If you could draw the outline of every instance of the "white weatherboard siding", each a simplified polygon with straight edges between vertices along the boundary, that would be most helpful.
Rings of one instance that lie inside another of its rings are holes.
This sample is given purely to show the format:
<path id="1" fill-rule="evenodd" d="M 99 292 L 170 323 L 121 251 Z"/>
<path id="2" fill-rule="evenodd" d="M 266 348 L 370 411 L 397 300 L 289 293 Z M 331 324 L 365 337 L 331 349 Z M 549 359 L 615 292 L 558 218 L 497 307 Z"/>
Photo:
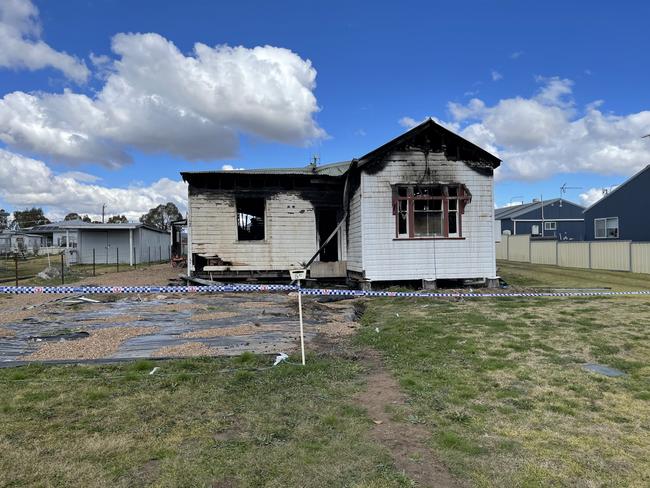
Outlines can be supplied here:
<path id="1" fill-rule="evenodd" d="M 479 173 L 460 161 L 448 161 L 442 153 L 429 153 L 428 160 L 431 176 L 424 181 L 427 165 L 424 154 L 418 151 L 396 152 L 387 157 L 388 162 L 383 170 L 376 174 L 362 173 L 362 264 L 367 279 L 378 281 L 421 279 L 496 278 L 496 267 L 493 224 L 494 220 L 493 189 L 493 178 Z M 392 206 L 392 184 L 463 183 L 472 195 L 472 202 L 467 204 L 462 219 L 462 230 L 463 240 L 431 239 L 395 240 L 395 219 Z"/>
<path id="2" fill-rule="evenodd" d="M 362 191 L 361 185 L 351 198 L 349 212 L 348 228 L 349 236 L 347 248 L 347 270 L 358 272 L 363 272 L 362 255 L 362 228 L 361 221 L 362 217 L 361 213 Z"/>
<path id="3" fill-rule="evenodd" d="M 206 256 L 219 256 L 223 261 L 231 262 L 233 266 L 249 266 L 259 270 L 285 270 L 299 266 L 301 262 L 307 262 L 318 248 L 317 244 L 315 214 L 313 205 L 295 192 L 276 193 L 266 198 L 265 221 L 265 241 L 237 241 L 237 230 L 235 196 L 234 192 L 201 190 L 200 194 L 190 195 L 191 252 Z"/>

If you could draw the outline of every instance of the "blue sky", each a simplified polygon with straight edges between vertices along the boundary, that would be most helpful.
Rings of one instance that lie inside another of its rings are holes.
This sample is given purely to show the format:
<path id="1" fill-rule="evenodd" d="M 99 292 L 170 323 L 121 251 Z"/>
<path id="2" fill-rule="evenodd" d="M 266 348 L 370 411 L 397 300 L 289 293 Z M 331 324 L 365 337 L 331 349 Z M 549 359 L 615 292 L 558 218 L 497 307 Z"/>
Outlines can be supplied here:
<path id="1" fill-rule="evenodd" d="M 650 68 L 646 52 L 650 39 L 648 2 L 385 2 L 254 2 L 71 0 L 7 0 L 14 11 L 4 15 L 5 33 L 0 28 L 0 45 L 19 40 L 45 43 L 51 51 L 22 61 L 22 48 L 0 62 L 0 142 L 4 157 L 0 162 L 0 206 L 11 210 L 32 204 L 45 206 L 55 217 L 72 210 L 90 213 L 108 199 L 110 212 L 136 214 L 159 199 L 181 199 L 182 186 L 173 184 L 181 170 L 219 169 L 225 164 L 243 168 L 307 164 L 314 153 L 325 163 L 360 156 L 402 132 L 412 124 L 430 115 L 505 159 L 496 182 L 496 201 L 500 206 L 513 200 L 556 197 L 563 182 L 574 188 L 565 196 L 577 202 L 593 202 L 601 188 L 615 185 L 650 162 L 650 139 L 640 139 L 650 131 Z M 208 78 L 206 83 L 229 94 L 232 72 L 244 73 L 244 95 L 262 101 L 259 110 L 253 101 L 245 112 L 237 108 L 223 109 L 225 99 L 209 102 L 204 113 L 181 76 Z M 117 96 L 105 87 L 124 81 L 138 92 L 105 120 L 107 103 L 79 108 L 73 95 L 84 95 L 90 104 Z M 292 58 L 278 52 L 266 53 L 280 65 L 272 83 L 248 57 L 254 47 L 267 45 L 292 51 Z M 226 64 L 204 62 L 196 69 L 195 43 L 205 44 L 209 54 L 223 55 L 217 46 L 242 46 L 247 49 L 229 57 Z M 168 115 L 167 108 L 177 113 L 198 112 L 195 122 L 207 146 L 189 134 L 193 127 Z M 85 145 L 58 147 L 51 134 L 80 135 Z M 166 112 L 139 108 L 138 96 L 153 97 Z M 111 40 L 119 33 L 156 33 L 157 38 L 125 37 L 117 49 Z M 50 195 L 27 184 L 36 181 L 44 187 L 66 186 L 65 194 Z M 167 55 L 163 46 L 178 48 L 164 68 L 154 66 Z M 140 135 L 141 118 L 151 122 L 151 129 Z M 150 67 L 158 72 L 154 77 L 139 76 Z M 20 178 L 8 169 L 26 168 Z M 35 7 L 26 18 L 25 4 Z M 51 95 L 65 94 L 54 103 Z M 282 107 L 292 107 L 286 117 Z"/>

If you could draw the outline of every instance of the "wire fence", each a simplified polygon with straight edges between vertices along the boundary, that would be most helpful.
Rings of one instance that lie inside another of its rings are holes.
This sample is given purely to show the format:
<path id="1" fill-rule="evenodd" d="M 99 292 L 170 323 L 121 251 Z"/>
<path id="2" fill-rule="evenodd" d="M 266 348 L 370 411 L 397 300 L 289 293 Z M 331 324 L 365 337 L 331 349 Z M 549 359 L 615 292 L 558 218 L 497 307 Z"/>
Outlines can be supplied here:
<path id="1" fill-rule="evenodd" d="M 109 273 L 128 271 L 143 266 L 171 262 L 171 249 L 169 245 L 158 245 L 129 248 L 111 247 L 95 248 L 83 250 L 76 248 L 62 248 L 52 252 L 48 249 L 47 254 L 15 252 L 5 252 L 0 254 L 0 285 L 39 284 L 65 284 L 87 277 L 91 277 Z"/>

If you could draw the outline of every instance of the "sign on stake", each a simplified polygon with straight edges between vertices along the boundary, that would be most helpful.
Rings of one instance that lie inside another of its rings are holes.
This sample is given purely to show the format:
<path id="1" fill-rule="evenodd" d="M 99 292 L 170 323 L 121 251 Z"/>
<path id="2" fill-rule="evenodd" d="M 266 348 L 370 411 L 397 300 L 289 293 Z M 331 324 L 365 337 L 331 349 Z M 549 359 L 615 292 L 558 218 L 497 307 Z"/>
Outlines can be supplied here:
<path id="1" fill-rule="evenodd" d="M 301 349 L 302 365 L 305 365 L 305 354 L 304 341 L 303 318 L 302 310 L 301 293 L 301 280 L 306 279 L 306 269 L 299 269 L 297 270 L 290 270 L 290 276 L 293 281 L 297 281 L 298 300 L 299 308 L 300 337 L 301 345 Z"/>

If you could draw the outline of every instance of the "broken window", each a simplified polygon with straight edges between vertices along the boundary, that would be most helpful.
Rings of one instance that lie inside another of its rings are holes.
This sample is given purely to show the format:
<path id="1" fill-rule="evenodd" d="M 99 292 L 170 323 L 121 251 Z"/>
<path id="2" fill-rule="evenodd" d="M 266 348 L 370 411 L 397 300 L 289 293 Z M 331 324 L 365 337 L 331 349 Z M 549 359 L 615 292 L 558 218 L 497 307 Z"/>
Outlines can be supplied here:
<path id="1" fill-rule="evenodd" d="M 236 200 L 237 214 L 237 236 L 239 241 L 265 240 L 264 220 L 265 208 L 265 200 L 262 198 L 239 198 Z"/>
<path id="2" fill-rule="evenodd" d="M 394 188 L 394 214 L 396 218 L 396 238 L 444 238 L 461 236 L 461 216 L 464 211 L 464 206 L 470 199 L 469 194 L 463 185 L 401 185 Z"/>

